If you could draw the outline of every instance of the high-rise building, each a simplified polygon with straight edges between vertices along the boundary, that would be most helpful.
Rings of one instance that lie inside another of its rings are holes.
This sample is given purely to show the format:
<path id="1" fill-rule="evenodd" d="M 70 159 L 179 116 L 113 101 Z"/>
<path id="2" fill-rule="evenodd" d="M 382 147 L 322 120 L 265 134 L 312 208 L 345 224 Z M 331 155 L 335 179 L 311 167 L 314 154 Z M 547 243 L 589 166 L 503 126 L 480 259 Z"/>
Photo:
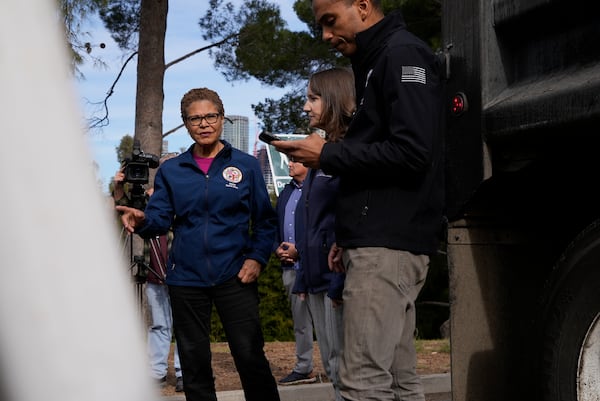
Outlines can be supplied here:
<path id="1" fill-rule="evenodd" d="M 249 121 L 248 117 L 236 115 L 228 115 L 225 119 L 222 137 L 222 139 L 230 143 L 234 147 L 246 153 L 249 153 Z"/>
<path id="2" fill-rule="evenodd" d="M 274 192 L 274 183 L 270 166 L 267 151 L 265 147 L 261 147 L 257 152 L 256 156 L 259 162 L 267 188 L 270 193 Z"/>

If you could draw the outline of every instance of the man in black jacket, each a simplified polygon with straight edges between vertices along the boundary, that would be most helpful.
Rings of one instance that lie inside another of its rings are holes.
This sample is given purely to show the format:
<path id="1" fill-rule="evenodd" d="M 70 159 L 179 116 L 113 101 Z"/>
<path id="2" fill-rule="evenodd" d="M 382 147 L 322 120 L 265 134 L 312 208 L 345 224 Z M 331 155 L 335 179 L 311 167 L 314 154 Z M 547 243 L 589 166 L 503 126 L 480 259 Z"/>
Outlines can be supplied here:
<path id="1" fill-rule="evenodd" d="M 336 243 L 329 252 L 330 268 L 347 273 L 344 292 L 344 350 L 340 369 L 341 393 L 346 400 L 424 400 L 423 388 L 416 370 L 416 355 L 413 342 L 415 326 L 415 300 L 426 279 L 430 255 L 437 252 L 443 219 L 443 161 L 441 65 L 426 44 L 409 32 L 399 11 L 384 16 L 379 0 L 312 0 L 315 20 L 322 29 L 322 39 L 351 60 L 355 78 L 357 109 L 343 142 L 327 143 L 315 134 L 299 141 L 275 141 L 270 144 L 306 165 L 340 177 L 340 192 L 336 209 Z"/>

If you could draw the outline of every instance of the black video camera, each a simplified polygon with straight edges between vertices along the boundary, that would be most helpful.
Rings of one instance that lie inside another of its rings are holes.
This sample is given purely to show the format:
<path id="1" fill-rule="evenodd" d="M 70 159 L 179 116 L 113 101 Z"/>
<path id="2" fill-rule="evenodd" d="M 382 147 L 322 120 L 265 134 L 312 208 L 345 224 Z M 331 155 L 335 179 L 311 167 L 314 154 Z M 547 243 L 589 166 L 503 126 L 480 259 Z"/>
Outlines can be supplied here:
<path id="1" fill-rule="evenodd" d="M 147 154 L 142 151 L 139 140 L 134 140 L 132 153 L 130 158 L 124 159 L 123 163 L 125 176 L 124 181 L 132 184 L 130 199 L 132 207 L 142 210 L 145 208 L 146 200 L 142 185 L 149 183 L 149 168 L 157 168 L 159 165 L 159 157 L 152 154 Z"/>
<path id="2" fill-rule="evenodd" d="M 159 165 L 159 159 L 156 155 L 144 153 L 141 149 L 139 140 L 135 140 L 134 143 L 132 153 L 130 158 L 126 158 L 123 162 L 125 167 L 124 171 L 125 177 L 124 181 L 134 184 L 145 184 L 149 182 L 149 168 L 157 168 Z"/>

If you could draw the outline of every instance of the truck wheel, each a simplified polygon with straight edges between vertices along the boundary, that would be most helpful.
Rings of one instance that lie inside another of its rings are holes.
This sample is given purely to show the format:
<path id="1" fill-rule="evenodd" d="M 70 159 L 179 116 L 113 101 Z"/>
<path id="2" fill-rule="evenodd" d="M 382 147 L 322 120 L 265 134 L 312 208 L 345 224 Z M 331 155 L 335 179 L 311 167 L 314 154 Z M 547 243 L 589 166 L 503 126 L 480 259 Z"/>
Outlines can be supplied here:
<path id="1" fill-rule="evenodd" d="M 583 231 L 569 247 L 557 265 L 553 275 L 554 279 L 549 288 L 546 304 L 545 323 L 540 337 L 543 339 L 540 369 L 541 373 L 540 382 L 543 401 L 600 401 L 600 219 Z"/>

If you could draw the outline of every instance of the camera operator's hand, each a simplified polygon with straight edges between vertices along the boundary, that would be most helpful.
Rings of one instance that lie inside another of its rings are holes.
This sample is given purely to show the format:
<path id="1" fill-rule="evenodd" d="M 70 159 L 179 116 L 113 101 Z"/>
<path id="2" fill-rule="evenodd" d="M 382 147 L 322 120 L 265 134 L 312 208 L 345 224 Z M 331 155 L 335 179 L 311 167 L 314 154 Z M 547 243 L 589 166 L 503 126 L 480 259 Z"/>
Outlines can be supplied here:
<path id="1" fill-rule="evenodd" d="M 121 213 L 121 220 L 124 227 L 129 233 L 134 233 L 136 227 L 140 227 L 143 223 L 145 219 L 145 215 L 143 211 L 138 209 L 125 206 L 116 206 L 116 210 Z"/>
<path id="2" fill-rule="evenodd" d="M 113 179 L 113 199 L 118 202 L 119 201 L 125 196 L 124 187 L 125 174 L 122 167 L 117 173 L 116 173 Z"/>
<path id="3" fill-rule="evenodd" d="M 113 180 L 116 186 L 117 185 L 123 185 L 125 178 L 124 168 L 121 168 L 120 170 L 116 172 L 114 177 Z"/>

